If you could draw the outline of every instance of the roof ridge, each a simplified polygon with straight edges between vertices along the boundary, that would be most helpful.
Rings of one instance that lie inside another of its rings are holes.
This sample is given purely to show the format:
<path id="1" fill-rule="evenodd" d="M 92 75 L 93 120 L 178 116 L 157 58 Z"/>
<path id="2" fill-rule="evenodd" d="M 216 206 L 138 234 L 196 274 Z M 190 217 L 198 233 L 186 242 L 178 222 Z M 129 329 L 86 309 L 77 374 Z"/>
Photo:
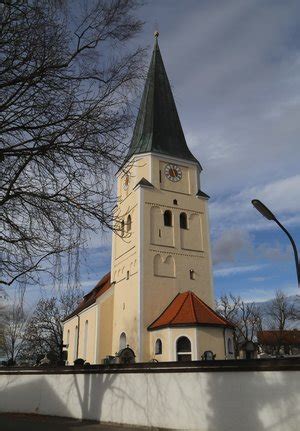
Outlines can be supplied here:
<path id="1" fill-rule="evenodd" d="M 192 308 L 192 311 L 194 316 L 194 320 L 197 321 L 197 319 L 194 305 L 193 296 L 193 292 L 191 291 L 189 291 L 190 295 L 190 299 Z"/>
<path id="2" fill-rule="evenodd" d="M 160 318 L 171 305 L 176 299 L 180 294 L 180 292 L 178 292 L 176 296 L 175 296 L 171 302 L 171 303 L 168 304 L 158 317 L 149 325 L 147 329 L 149 328 L 157 322 Z"/>
<path id="3" fill-rule="evenodd" d="M 188 295 L 189 291 L 186 292 L 183 292 L 178 294 L 178 295 L 182 295 L 187 294 L 186 298 L 183 301 L 177 312 L 173 318 L 171 320 L 172 323 L 176 318 L 180 312 L 183 306 L 186 301 L 186 300 L 188 297 Z"/>
<path id="4" fill-rule="evenodd" d="M 209 310 L 215 314 L 216 314 L 217 317 L 224 322 L 225 322 L 231 325 L 232 327 L 232 323 L 228 321 L 228 320 L 224 318 L 218 313 L 209 306 L 202 300 L 196 295 L 194 294 L 197 300 L 198 300 Z"/>

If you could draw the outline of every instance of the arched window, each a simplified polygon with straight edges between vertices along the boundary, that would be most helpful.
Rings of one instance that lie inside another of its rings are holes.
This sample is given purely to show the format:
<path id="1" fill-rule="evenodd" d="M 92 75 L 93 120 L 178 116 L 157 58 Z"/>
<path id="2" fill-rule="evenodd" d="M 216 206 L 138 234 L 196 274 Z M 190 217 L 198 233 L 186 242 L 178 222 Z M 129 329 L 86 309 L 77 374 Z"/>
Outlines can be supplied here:
<path id="1" fill-rule="evenodd" d="M 183 229 L 187 229 L 187 214 L 183 212 L 181 213 L 180 214 L 180 228 Z"/>
<path id="2" fill-rule="evenodd" d="M 128 269 L 127 272 L 126 279 L 128 280 L 130 276 L 130 273 Z"/>
<path id="3" fill-rule="evenodd" d="M 123 219 L 121 222 L 121 235 L 123 238 L 124 234 L 124 226 L 125 224 Z"/>
<path id="4" fill-rule="evenodd" d="M 164 213 L 164 225 L 167 226 L 172 226 L 172 212 L 168 210 L 167 209 Z"/>
<path id="5" fill-rule="evenodd" d="M 232 339 L 230 338 L 228 338 L 227 342 L 227 346 L 228 354 L 233 354 L 233 348 Z"/>
<path id="6" fill-rule="evenodd" d="M 126 348 L 126 335 L 123 331 L 120 336 L 119 349 L 121 350 L 125 348 Z"/>
<path id="7" fill-rule="evenodd" d="M 162 354 L 162 341 L 159 339 L 157 339 L 155 343 L 155 355 Z"/>
<path id="8" fill-rule="evenodd" d="M 75 327 L 74 341 L 74 345 L 73 360 L 77 359 L 78 357 L 78 326 Z"/>
<path id="9" fill-rule="evenodd" d="M 67 333 L 67 339 L 66 340 L 67 348 L 69 348 L 70 338 L 70 330 L 68 330 Z"/>
<path id="10" fill-rule="evenodd" d="M 191 268 L 189 272 L 190 274 L 190 278 L 191 280 L 195 280 L 195 271 L 192 269 Z"/>
<path id="11" fill-rule="evenodd" d="M 191 343 L 189 339 L 187 337 L 183 336 L 179 338 L 176 343 L 177 361 L 191 361 L 192 357 L 191 347 Z"/>
<path id="12" fill-rule="evenodd" d="M 175 199 L 174 198 L 173 203 L 174 205 L 178 205 L 178 201 Z"/>
<path id="13" fill-rule="evenodd" d="M 84 332 L 84 347 L 83 358 L 85 359 L 87 358 L 87 354 L 88 338 L 88 320 L 85 321 Z"/>
<path id="14" fill-rule="evenodd" d="M 130 232 L 131 230 L 131 223 L 132 225 L 131 217 L 132 216 L 128 215 L 127 220 L 127 232 Z"/>

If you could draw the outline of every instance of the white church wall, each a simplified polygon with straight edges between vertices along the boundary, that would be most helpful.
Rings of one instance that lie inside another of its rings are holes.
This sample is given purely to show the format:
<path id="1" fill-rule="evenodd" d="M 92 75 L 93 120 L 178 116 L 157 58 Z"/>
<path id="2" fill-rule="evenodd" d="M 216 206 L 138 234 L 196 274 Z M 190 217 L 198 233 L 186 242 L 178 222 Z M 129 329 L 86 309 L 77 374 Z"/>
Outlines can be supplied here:
<path id="1" fill-rule="evenodd" d="M 82 418 L 122 424 L 185 430 L 218 431 L 263 431 L 267 430 L 278 431 L 295 431 L 299 429 L 300 417 L 300 398 L 299 371 L 246 371 L 232 372 L 226 371 L 206 372 L 163 372 L 93 373 L 89 372 L 45 373 L 32 370 L 26 373 L 9 374 L 0 371 L 0 412 L 19 412 Z"/>

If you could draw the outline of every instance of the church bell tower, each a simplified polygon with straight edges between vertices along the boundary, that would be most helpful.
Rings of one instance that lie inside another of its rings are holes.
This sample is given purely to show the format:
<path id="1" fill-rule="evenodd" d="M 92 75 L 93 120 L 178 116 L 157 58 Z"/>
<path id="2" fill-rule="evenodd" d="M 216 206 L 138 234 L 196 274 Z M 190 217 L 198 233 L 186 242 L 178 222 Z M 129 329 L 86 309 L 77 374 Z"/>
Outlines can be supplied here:
<path id="1" fill-rule="evenodd" d="M 200 179 L 201 165 L 188 148 L 179 118 L 169 82 L 158 45 L 158 33 L 156 33 L 152 57 L 130 146 L 123 168 L 118 172 L 117 181 L 118 204 L 115 210 L 118 230 L 113 236 L 112 251 L 111 280 L 114 286 L 113 335 L 113 353 L 128 344 L 136 354 L 137 361 L 149 361 L 153 356 L 150 326 L 165 310 L 177 295 L 187 292 L 194 294 L 209 307 L 214 308 L 214 304 L 207 202 L 209 197 L 201 190 Z"/>

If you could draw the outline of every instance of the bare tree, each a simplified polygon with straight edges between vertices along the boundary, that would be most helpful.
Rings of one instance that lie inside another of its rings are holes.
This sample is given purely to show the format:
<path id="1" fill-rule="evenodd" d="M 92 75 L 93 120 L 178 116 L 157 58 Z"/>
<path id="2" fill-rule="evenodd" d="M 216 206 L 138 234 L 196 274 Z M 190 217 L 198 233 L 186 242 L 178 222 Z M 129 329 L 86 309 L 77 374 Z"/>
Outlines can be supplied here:
<path id="1" fill-rule="evenodd" d="M 266 320 L 265 324 L 268 329 L 282 331 L 291 328 L 294 322 L 297 318 L 299 310 L 298 310 L 296 301 L 291 303 L 289 299 L 286 294 L 281 291 L 277 291 L 275 297 L 267 308 L 266 311 Z"/>
<path id="2" fill-rule="evenodd" d="M 2 332 L 2 348 L 7 358 L 11 364 L 14 364 L 20 356 L 24 343 L 24 337 L 25 329 L 27 321 L 27 316 L 24 310 L 24 297 L 26 289 L 26 285 L 20 285 L 18 288 L 17 293 L 12 304 L 10 306 L 6 307 L 1 320 Z"/>
<path id="3" fill-rule="evenodd" d="M 137 5 L 137 0 L 90 0 L 86 2 L 61 2 L 45 0 L 13 0 L 0 2 L 0 131 L 1 182 L 0 186 L 1 230 L 2 283 L 9 285 L 24 274 L 33 279 L 38 271 L 51 270 L 53 261 L 50 256 L 73 248 L 84 241 L 81 232 L 103 228 L 111 228 L 113 220 L 111 209 L 113 205 L 111 174 L 113 168 L 120 165 L 123 158 L 128 128 L 131 124 L 129 101 L 136 84 L 141 76 L 143 51 L 128 44 L 141 28 L 141 22 L 133 15 Z"/>
<path id="4" fill-rule="evenodd" d="M 236 348 L 247 341 L 255 341 L 257 331 L 261 330 L 262 324 L 262 317 L 260 309 L 256 305 L 255 303 L 248 303 L 242 300 L 240 297 L 230 294 L 228 295 L 222 295 L 217 304 L 217 310 L 221 315 L 234 324 L 235 328 L 235 342 Z"/>
<path id="5" fill-rule="evenodd" d="M 35 361 L 40 356 L 51 353 L 57 360 L 62 360 L 63 331 L 61 322 L 67 315 L 71 313 L 78 304 L 82 297 L 82 293 L 77 289 L 68 289 L 61 294 L 59 298 L 54 297 L 47 299 L 40 299 L 33 313 L 26 326 L 21 356 L 25 360 Z"/>

